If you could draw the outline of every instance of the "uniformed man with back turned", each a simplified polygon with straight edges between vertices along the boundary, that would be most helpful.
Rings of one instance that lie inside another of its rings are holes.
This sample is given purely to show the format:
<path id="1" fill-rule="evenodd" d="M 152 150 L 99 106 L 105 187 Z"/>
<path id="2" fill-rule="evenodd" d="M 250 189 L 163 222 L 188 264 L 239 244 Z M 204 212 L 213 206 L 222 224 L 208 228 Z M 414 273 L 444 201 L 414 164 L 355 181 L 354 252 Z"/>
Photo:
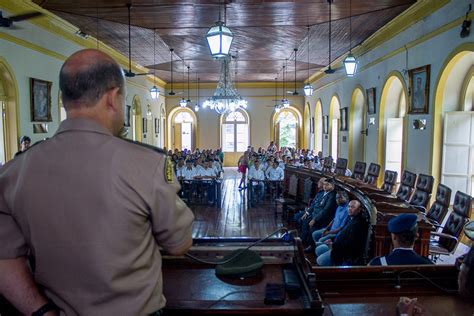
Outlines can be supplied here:
<path id="1" fill-rule="evenodd" d="M 162 294 L 163 281 L 161 269 L 162 263 L 160 248 L 172 255 L 183 255 L 192 244 L 192 213 L 176 194 L 179 188 L 172 165 L 163 151 L 116 137 L 123 126 L 126 90 L 124 77 L 121 68 L 112 58 L 100 51 L 90 49 L 77 52 L 68 58 L 60 70 L 59 84 L 67 116 L 53 137 L 32 147 L 3 167 L 0 172 L 0 293 L 24 315 L 157 315 L 167 302 Z M 27 255 L 35 259 L 31 271 L 26 264 Z"/>
<path id="2" fill-rule="evenodd" d="M 380 265 L 384 266 L 391 265 L 409 265 L 430 264 L 434 264 L 428 258 L 418 255 L 413 249 L 416 238 L 417 240 L 418 234 L 417 215 L 413 214 L 401 214 L 393 218 L 388 223 L 388 229 L 391 234 L 391 237 L 393 245 L 393 251 L 388 255 L 374 258 L 368 265 Z"/>

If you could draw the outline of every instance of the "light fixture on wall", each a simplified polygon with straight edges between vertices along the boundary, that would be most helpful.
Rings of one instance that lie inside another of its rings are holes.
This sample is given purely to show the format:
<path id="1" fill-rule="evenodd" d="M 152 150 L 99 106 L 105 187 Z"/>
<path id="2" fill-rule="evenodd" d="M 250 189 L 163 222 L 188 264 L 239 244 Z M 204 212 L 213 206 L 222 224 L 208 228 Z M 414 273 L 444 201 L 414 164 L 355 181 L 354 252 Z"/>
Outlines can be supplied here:
<path id="1" fill-rule="evenodd" d="M 232 56 L 228 56 L 221 59 L 221 63 L 220 78 L 213 96 L 206 100 L 203 104 L 203 109 L 208 107 L 220 114 L 234 111 L 239 108 L 247 109 L 247 101 L 242 98 L 238 93 L 232 81 L 232 79 L 230 67 L 232 59 Z"/>
<path id="2" fill-rule="evenodd" d="M 198 76 L 197 81 L 197 100 L 194 108 L 195 112 L 198 112 L 200 108 L 199 102 L 200 92 L 200 79 Z"/>
<path id="3" fill-rule="evenodd" d="M 425 130 L 426 128 L 427 120 L 425 119 L 415 119 L 413 122 L 413 129 Z"/>
<path id="4" fill-rule="evenodd" d="M 356 73 L 358 64 L 357 61 L 353 55 L 351 51 L 352 47 L 352 6 L 351 4 L 352 0 L 349 1 L 350 8 L 349 12 L 350 16 L 350 33 L 349 31 L 350 39 L 350 48 L 349 53 L 343 62 L 345 67 L 346 75 L 349 77 L 353 77 Z"/>
<path id="5" fill-rule="evenodd" d="M 209 30 L 206 35 L 206 38 L 212 57 L 217 58 L 225 57 L 229 55 L 229 51 L 233 40 L 233 34 L 230 29 L 226 25 L 226 4 L 224 4 L 224 22 L 221 21 L 221 9 L 219 6 L 219 21 L 213 26 Z"/>
<path id="6" fill-rule="evenodd" d="M 313 92 L 313 88 L 311 84 L 309 82 L 309 55 L 310 47 L 309 49 L 310 37 L 310 28 L 311 27 L 307 26 L 307 73 L 308 81 L 306 85 L 305 85 L 303 89 L 304 89 L 305 96 L 312 96 Z"/>
<path id="7" fill-rule="evenodd" d="M 154 50 L 153 57 L 153 80 L 154 84 L 152 88 L 150 88 L 150 94 L 152 99 L 154 100 L 158 99 L 160 92 L 158 88 L 157 89 L 156 84 L 155 80 L 156 80 L 155 74 L 156 56 L 156 48 L 155 44 L 156 40 L 156 33 L 154 29 L 153 30 L 153 46 Z"/>
<path id="8" fill-rule="evenodd" d="M 470 33 L 471 21 L 472 20 L 468 20 L 468 15 L 472 8 L 472 6 L 470 3 L 469 6 L 467 13 L 466 11 L 466 16 L 464 21 L 463 22 L 460 34 L 460 37 L 463 38 L 468 37 Z"/>

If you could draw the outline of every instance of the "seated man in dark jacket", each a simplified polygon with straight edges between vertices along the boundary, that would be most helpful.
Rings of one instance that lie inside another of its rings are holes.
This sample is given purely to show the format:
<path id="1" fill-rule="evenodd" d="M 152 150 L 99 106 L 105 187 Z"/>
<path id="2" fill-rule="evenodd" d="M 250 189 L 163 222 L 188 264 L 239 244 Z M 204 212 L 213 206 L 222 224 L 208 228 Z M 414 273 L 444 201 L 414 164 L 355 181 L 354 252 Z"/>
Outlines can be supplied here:
<path id="1" fill-rule="evenodd" d="M 324 184 L 324 194 L 321 201 L 319 205 L 313 209 L 311 216 L 305 219 L 302 224 L 302 231 L 301 238 L 303 242 L 310 246 L 304 251 L 312 251 L 314 243 L 312 236 L 313 231 L 325 227 L 333 220 L 337 206 L 336 199 L 336 193 L 334 189 L 334 183 L 326 181 Z"/>
<path id="2" fill-rule="evenodd" d="M 368 265 L 380 265 L 384 266 L 389 265 L 404 265 L 427 264 L 434 264 L 428 258 L 418 255 L 413 249 L 415 241 L 418 236 L 417 215 L 413 214 L 401 214 L 393 218 L 388 223 L 388 229 L 391 234 L 391 237 L 393 245 L 393 251 L 389 255 L 375 258 Z"/>
<path id="3" fill-rule="evenodd" d="M 326 178 L 320 178 L 318 182 L 318 191 L 315 196 L 311 202 L 310 206 L 301 211 L 300 211 L 294 215 L 294 220 L 296 223 L 298 228 L 300 229 L 303 222 L 313 211 L 315 207 L 318 207 L 324 195 L 324 184 L 326 180 Z"/>
<path id="4" fill-rule="evenodd" d="M 362 261 L 367 242 L 369 223 L 363 216 L 360 202 L 356 200 L 352 200 L 349 204 L 348 213 L 350 217 L 350 221 L 336 236 L 334 240 L 327 240 L 325 244 L 317 247 L 316 249 L 317 259 L 317 264 L 321 266 L 340 265 L 349 265 L 362 264 Z"/>

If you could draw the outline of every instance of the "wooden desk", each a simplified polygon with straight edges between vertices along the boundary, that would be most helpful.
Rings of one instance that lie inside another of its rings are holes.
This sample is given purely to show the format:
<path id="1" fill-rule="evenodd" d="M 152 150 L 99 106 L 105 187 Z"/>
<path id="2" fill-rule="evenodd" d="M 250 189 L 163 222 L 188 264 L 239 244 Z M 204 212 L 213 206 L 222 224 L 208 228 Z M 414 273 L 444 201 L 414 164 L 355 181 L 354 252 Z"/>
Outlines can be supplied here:
<path id="1" fill-rule="evenodd" d="M 376 205 L 373 203 L 368 194 L 377 190 L 359 180 L 341 176 L 330 175 L 314 170 L 287 166 L 285 169 L 285 188 L 284 192 L 288 192 L 287 186 L 290 182 L 286 180 L 296 176 L 299 184 L 309 177 L 316 183 L 321 177 L 331 178 L 335 181 L 336 189 L 348 192 L 351 197 L 360 201 L 363 207 L 371 217 L 371 222 L 374 234 L 371 243 L 371 257 L 382 256 L 390 253 L 392 246 L 390 234 L 387 229 L 387 224 L 389 219 L 401 213 L 418 213 L 418 210 L 411 208 L 384 207 L 384 212 L 377 211 Z M 425 256 L 429 256 L 429 248 L 430 232 L 435 228 L 421 216 L 418 223 L 420 237 L 415 244 L 415 251 L 421 255 Z M 298 184 L 298 193 L 292 196 L 297 200 L 303 195 L 302 191 L 302 186 Z M 311 193 L 314 195 L 316 190 Z"/>
<path id="2" fill-rule="evenodd" d="M 305 263 L 303 251 L 300 245 L 300 251 L 295 251 L 295 247 L 292 243 L 282 242 L 279 238 L 263 243 L 258 247 L 252 248 L 264 258 L 265 264 L 257 277 L 246 279 L 234 279 L 215 276 L 215 265 L 194 262 L 187 258 L 165 257 L 163 261 L 163 272 L 164 294 L 167 300 L 166 315 L 264 315 L 268 314 L 277 315 L 322 315 L 324 309 L 319 294 L 307 281 L 305 271 L 310 272 L 309 266 L 303 267 Z M 303 290 L 302 295 L 296 298 L 287 297 L 284 305 L 264 305 L 266 283 L 273 283 L 283 284 L 283 269 L 292 269 L 298 273 Z M 243 248 L 254 240 L 248 239 L 220 239 L 216 238 L 212 240 L 201 240 L 197 242 L 190 252 L 201 258 L 213 261 L 236 248 Z"/>
<path id="3" fill-rule="evenodd" d="M 467 315 L 472 316 L 474 312 L 474 302 L 466 302 L 457 295 L 457 271 L 454 266 L 424 266 L 361 267 L 341 268 L 317 268 L 313 270 L 316 274 L 318 290 L 325 304 L 325 310 L 324 315 L 382 315 L 389 316 L 396 315 L 396 304 L 401 296 L 416 298 L 433 315 Z M 451 292 L 448 293 L 442 291 L 415 273 L 407 271 L 416 271 Z M 400 288 L 394 287 L 399 284 Z"/>

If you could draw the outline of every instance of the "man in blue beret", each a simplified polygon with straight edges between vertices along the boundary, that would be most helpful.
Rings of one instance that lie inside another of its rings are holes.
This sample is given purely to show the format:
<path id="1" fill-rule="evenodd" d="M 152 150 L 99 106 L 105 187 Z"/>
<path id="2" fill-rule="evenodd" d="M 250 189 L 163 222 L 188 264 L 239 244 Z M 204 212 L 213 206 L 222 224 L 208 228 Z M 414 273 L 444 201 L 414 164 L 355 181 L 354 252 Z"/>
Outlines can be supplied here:
<path id="1" fill-rule="evenodd" d="M 433 264 L 433 262 L 427 258 L 419 255 L 413 250 L 414 244 L 418 236 L 417 214 L 401 214 L 396 217 L 391 219 L 388 223 L 388 229 L 391 234 L 391 237 L 394 249 L 389 255 L 372 259 L 369 265 L 380 265 L 384 266 L 389 265 L 408 265 L 429 264 Z"/>

